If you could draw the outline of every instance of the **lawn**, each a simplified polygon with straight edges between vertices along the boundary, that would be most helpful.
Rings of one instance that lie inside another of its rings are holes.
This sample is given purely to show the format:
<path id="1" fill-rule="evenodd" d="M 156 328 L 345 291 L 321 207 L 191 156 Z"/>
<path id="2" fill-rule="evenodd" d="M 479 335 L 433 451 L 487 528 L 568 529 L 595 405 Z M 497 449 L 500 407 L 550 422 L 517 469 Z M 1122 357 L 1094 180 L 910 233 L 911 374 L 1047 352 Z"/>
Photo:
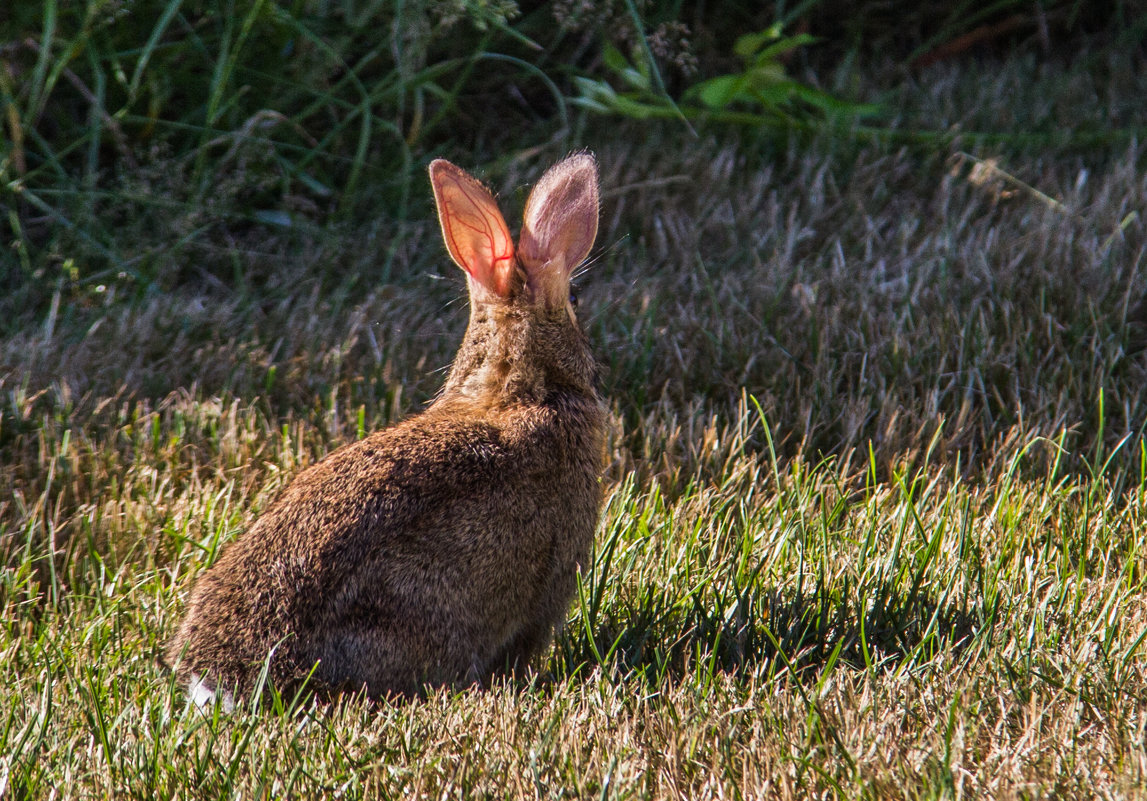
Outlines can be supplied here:
<path id="1" fill-rule="evenodd" d="M 882 134 L 831 127 L 762 133 L 730 121 L 630 120 L 570 105 L 568 129 L 477 140 L 441 138 L 441 153 L 412 147 L 403 182 L 348 158 L 337 173 L 354 192 L 345 203 L 297 174 L 276 185 L 284 165 L 253 136 L 206 144 L 206 167 L 159 147 L 136 158 L 86 212 L 58 188 L 37 195 L 53 212 L 17 203 L 10 147 L 4 167 L 8 303 L 0 359 L 0 798 L 940 798 L 1147 797 L 1147 174 L 1141 103 L 1147 93 L 1142 48 L 1083 48 L 1074 61 L 1040 57 L 1021 47 L 935 63 L 909 73 L 872 55 L 855 66 L 856 98 L 883 105 Z M 579 316 L 597 352 L 611 417 L 604 513 L 564 631 L 531 678 L 403 702 L 279 697 L 272 687 L 231 714 L 195 709 L 158 659 L 181 618 L 192 582 L 296 474 L 335 448 L 420 410 L 438 389 L 466 324 L 465 285 L 441 243 L 423 167 L 445 154 L 498 190 L 513 228 L 531 182 L 573 147 L 591 148 L 599 161 L 603 208 L 597 244 L 579 282 Z"/>

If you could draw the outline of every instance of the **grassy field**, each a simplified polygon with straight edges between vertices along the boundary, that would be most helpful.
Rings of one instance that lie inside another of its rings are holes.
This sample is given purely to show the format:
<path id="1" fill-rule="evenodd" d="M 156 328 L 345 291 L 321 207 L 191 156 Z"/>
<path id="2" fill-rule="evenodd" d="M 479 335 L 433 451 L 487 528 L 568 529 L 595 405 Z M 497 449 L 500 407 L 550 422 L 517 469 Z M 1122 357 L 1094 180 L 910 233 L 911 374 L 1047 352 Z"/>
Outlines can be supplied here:
<path id="1" fill-rule="evenodd" d="M 775 139 L 723 128 L 579 117 L 578 134 L 472 168 L 497 188 L 516 219 L 530 181 L 574 145 L 592 148 L 600 163 L 603 204 L 598 246 L 581 281 L 580 315 L 598 353 L 613 417 L 604 517 L 565 630 L 532 681 L 390 705 L 347 696 L 332 704 L 267 695 L 229 715 L 197 712 L 156 659 L 180 618 L 192 581 L 301 468 L 341 445 L 418 410 L 437 389 L 466 323 L 463 284 L 440 242 L 424 178 L 411 184 L 408 216 L 214 234 L 186 246 L 200 219 L 182 210 L 151 231 L 125 215 L 120 248 L 179 264 L 180 275 L 131 292 L 114 278 L 46 285 L 38 312 L 20 317 L 0 346 L 0 798 L 791 798 L 1147 798 L 1147 229 L 1147 150 L 1130 131 L 1147 90 L 1141 56 L 1100 53 L 1066 67 L 1031 58 L 935 65 L 912 77 L 861 87 L 893 112 L 892 129 L 1004 131 L 1113 126 L 1107 141 L 859 141 L 828 134 Z M 162 152 L 132 175 L 160 200 L 178 171 Z"/>

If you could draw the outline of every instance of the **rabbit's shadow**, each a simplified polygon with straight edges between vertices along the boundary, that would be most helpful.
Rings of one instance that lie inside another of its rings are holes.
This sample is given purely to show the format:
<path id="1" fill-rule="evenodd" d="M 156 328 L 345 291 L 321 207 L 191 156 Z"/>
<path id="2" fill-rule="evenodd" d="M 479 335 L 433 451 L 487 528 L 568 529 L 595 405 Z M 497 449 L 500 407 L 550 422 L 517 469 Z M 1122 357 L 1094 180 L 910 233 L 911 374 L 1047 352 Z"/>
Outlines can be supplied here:
<path id="1" fill-rule="evenodd" d="M 695 599 L 691 607 L 670 615 L 652 616 L 644 609 L 606 611 L 591 640 L 584 630 L 569 630 L 559 638 L 549 678 L 555 681 L 574 678 L 601 667 L 602 672 L 620 678 L 637 675 L 656 681 L 682 682 L 702 671 L 742 676 L 753 673 L 771 675 L 789 674 L 814 679 L 833 663 L 885 671 L 894 669 L 908 659 L 922 665 L 945 653 L 959 656 L 994 617 L 987 607 L 944 605 L 923 594 L 876 593 L 866 604 L 846 590 L 834 598 L 827 592 L 772 594 L 743 609 L 707 607 Z"/>

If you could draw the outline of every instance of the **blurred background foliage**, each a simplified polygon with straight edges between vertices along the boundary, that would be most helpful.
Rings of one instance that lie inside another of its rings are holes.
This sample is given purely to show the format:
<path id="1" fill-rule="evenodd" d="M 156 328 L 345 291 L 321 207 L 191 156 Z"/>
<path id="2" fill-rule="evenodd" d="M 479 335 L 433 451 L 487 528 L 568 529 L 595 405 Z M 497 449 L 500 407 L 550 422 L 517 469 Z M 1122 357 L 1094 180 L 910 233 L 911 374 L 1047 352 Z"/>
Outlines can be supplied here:
<path id="1" fill-rule="evenodd" d="M 515 2 L 511 0 L 44 0 L 4 4 L 0 11 L 0 232 L 0 323 L 7 331 L 42 317 L 60 303 L 100 303 L 115 295 L 139 296 L 192 282 L 234 290 L 274 283 L 278 262 L 330 232 L 374 224 L 379 279 L 395 279 L 395 255 L 405 246 L 406 220 L 426 218 L 423 165 L 434 156 L 447 156 L 473 168 L 511 162 L 548 147 L 561 152 L 613 134 L 629 121 L 661 118 L 695 135 L 704 126 L 738 128 L 740 136 L 776 140 L 826 131 L 843 143 L 881 138 L 933 145 L 950 132 L 907 128 L 887 113 L 879 91 L 935 63 L 969 54 L 1026 49 L 1036 58 L 1070 59 L 1109 48 L 1140 49 L 1147 31 L 1142 1 L 939 2 L 811 0 L 760 4 L 650 0 Z M 1134 136 L 1136 120 L 1115 119 L 1100 137 Z M 863 87 L 855 78 L 859 64 L 876 65 Z M 341 281 L 337 262 L 328 278 Z"/>

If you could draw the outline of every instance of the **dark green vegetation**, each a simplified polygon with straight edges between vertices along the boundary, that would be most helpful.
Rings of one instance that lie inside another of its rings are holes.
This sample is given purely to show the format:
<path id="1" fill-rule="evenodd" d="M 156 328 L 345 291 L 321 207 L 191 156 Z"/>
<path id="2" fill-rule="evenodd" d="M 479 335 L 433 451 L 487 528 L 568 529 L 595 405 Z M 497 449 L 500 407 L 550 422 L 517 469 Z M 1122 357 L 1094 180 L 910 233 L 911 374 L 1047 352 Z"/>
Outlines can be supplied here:
<path id="1" fill-rule="evenodd" d="M 700 797 L 825 794 L 843 797 L 1140 797 L 1147 778 L 1147 555 L 1147 327 L 1144 13 L 1130 3 L 921 4 L 813 2 L 746 15 L 737 3 L 691 8 L 649 4 L 151 2 L 70 4 L 49 1 L 0 10 L 0 228 L 4 237 L 0 330 L 0 797 L 189 797 L 453 795 Z M 437 388 L 464 326 L 461 280 L 439 242 L 424 167 L 443 155 L 487 178 L 516 220 L 527 187 L 549 163 L 577 146 L 597 153 L 604 195 L 598 248 L 582 280 L 580 314 L 597 348 L 614 414 L 605 517 L 568 626 L 536 682 L 394 706 L 348 698 L 331 707 L 283 701 L 220 719 L 194 713 L 155 660 L 180 615 L 191 581 L 305 463 L 419 408 Z M 740 40 L 779 21 L 777 37 Z"/>

